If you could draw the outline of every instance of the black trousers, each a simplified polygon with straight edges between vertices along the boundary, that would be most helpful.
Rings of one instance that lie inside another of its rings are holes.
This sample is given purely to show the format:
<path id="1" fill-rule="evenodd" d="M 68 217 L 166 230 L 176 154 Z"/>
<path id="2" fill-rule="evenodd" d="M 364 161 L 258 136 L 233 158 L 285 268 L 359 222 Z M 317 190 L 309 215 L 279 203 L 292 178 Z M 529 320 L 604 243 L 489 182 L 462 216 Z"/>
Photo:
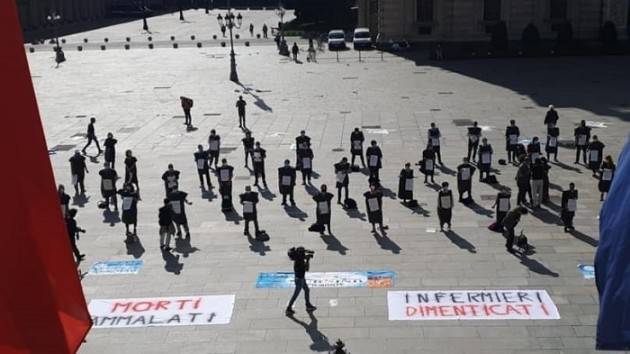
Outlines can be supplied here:
<path id="1" fill-rule="evenodd" d="M 339 186 L 337 187 L 338 193 L 338 202 L 341 202 L 342 189 L 345 189 L 345 197 L 344 201 L 348 199 L 349 198 L 349 194 L 348 185 L 342 185 L 344 186 Z"/>
<path id="2" fill-rule="evenodd" d="M 379 177 L 379 168 L 371 167 L 369 169 L 370 175 L 369 173 L 369 178 L 376 178 L 378 181 Z"/>
<path id="3" fill-rule="evenodd" d="M 87 148 L 91 145 L 91 144 L 93 141 L 96 145 L 100 154 L 101 150 L 102 151 L 98 140 L 96 136 L 87 136 L 88 140 L 87 144 L 86 144 L 82 150 L 85 154 Z"/>
<path id="4" fill-rule="evenodd" d="M 582 152 L 583 162 L 585 165 L 587 162 L 586 158 L 587 146 L 576 146 L 576 156 L 575 163 L 579 163 L 580 151 Z"/>
<path id="5" fill-rule="evenodd" d="M 76 242 L 74 235 L 73 234 L 70 238 L 70 240 L 72 251 L 76 259 L 78 262 L 81 255 L 80 252 L 77 247 Z"/>
<path id="6" fill-rule="evenodd" d="M 525 199 L 526 194 L 528 194 L 531 202 L 532 198 L 531 191 L 531 187 L 529 183 L 527 184 L 518 184 L 517 204 L 519 205 L 523 203 L 526 203 L 526 197 Z"/>
<path id="7" fill-rule="evenodd" d="M 84 174 L 78 174 L 77 177 L 77 182 L 78 183 L 74 184 L 75 191 L 78 195 L 79 189 L 83 195 L 85 192 L 84 180 L 85 176 Z"/>
<path id="8" fill-rule="evenodd" d="M 467 156 L 469 160 L 471 157 L 471 152 L 472 154 L 472 161 L 476 161 L 477 152 L 479 144 L 478 140 L 477 142 L 473 143 L 468 142 L 468 149 Z"/>
<path id="9" fill-rule="evenodd" d="M 254 227 L 256 234 L 259 232 L 259 226 L 257 218 L 253 220 L 250 221 L 254 223 Z M 249 226 L 250 220 L 245 220 L 244 231 L 247 234 L 249 234 Z"/>
<path id="10" fill-rule="evenodd" d="M 441 151 L 440 146 L 434 146 L 433 149 L 437 158 L 438 162 L 441 164 L 442 164 L 441 155 Z"/>
<path id="11" fill-rule="evenodd" d="M 517 154 L 516 150 L 516 146 L 507 145 L 507 148 L 508 162 L 512 162 L 512 161 L 516 162 L 517 161 L 517 157 L 516 154 Z"/>
<path id="12" fill-rule="evenodd" d="M 363 167 L 363 168 L 367 167 L 365 165 L 364 158 L 362 153 L 356 153 L 358 154 L 352 153 L 351 161 L 351 165 L 355 166 L 354 165 L 356 156 L 359 156 Z"/>
<path id="13" fill-rule="evenodd" d="M 244 127 L 246 127 L 246 116 L 245 111 L 240 111 L 238 112 L 239 118 L 239 126 Z"/>
<path id="14" fill-rule="evenodd" d="M 289 193 L 286 193 L 282 194 L 283 198 L 283 200 L 282 204 L 286 204 L 286 199 L 288 194 L 291 204 L 294 205 L 295 205 L 294 196 L 294 188 L 291 188 Z"/>
<path id="15" fill-rule="evenodd" d="M 290 309 L 292 308 L 294 303 L 302 290 L 304 290 L 304 293 L 306 306 L 312 306 L 310 302 L 310 290 L 305 279 L 303 278 L 297 278 L 296 276 L 295 281 L 295 289 L 293 294 L 288 304 L 287 308 Z"/>
<path id="16" fill-rule="evenodd" d="M 252 150 L 245 150 L 244 154 L 245 160 L 245 165 L 247 168 L 248 164 L 248 157 L 250 161 L 251 159 L 252 165 L 253 163 L 253 154 Z"/>
<path id="17" fill-rule="evenodd" d="M 515 234 L 514 227 L 505 227 L 506 244 L 506 248 L 510 251 L 513 247 L 514 240 L 515 238 Z"/>
<path id="18" fill-rule="evenodd" d="M 260 168 L 254 168 L 255 177 L 255 181 L 254 185 L 257 186 L 259 177 L 262 179 L 264 185 L 267 186 L 266 180 L 265 171 L 264 167 Z"/>
<path id="19" fill-rule="evenodd" d="M 303 183 L 306 183 L 307 178 L 310 183 L 311 180 L 312 170 L 308 170 L 306 171 L 303 169 L 301 170 L 302 174 Z"/>
<path id="20" fill-rule="evenodd" d="M 498 227 L 502 228 L 502 222 L 504 218 L 507 214 L 507 212 L 498 212 L 497 210 L 496 215 L 496 222 Z"/>
<path id="21" fill-rule="evenodd" d="M 206 181 L 209 189 L 210 188 L 213 186 L 210 179 L 209 170 L 198 170 L 198 172 L 200 183 L 200 185 L 203 189 L 204 185 L 204 176 Z"/>
<path id="22" fill-rule="evenodd" d="M 215 168 L 216 170 L 220 157 L 219 157 L 220 155 L 218 151 L 216 152 L 210 152 L 208 155 L 208 165 L 210 166 L 214 163 Z"/>
<path id="23" fill-rule="evenodd" d="M 190 109 L 184 109 L 185 119 L 185 124 L 189 126 L 192 125 L 192 120 L 191 116 Z"/>

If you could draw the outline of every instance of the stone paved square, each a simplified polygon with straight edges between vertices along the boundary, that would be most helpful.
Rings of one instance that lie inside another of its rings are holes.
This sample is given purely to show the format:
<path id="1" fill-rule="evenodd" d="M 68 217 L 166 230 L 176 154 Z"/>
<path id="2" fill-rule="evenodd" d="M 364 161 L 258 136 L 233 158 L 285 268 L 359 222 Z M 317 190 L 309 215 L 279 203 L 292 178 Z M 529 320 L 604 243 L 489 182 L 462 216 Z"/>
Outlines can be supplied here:
<path id="1" fill-rule="evenodd" d="M 552 104 L 559 110 L 561 138 L 570 141 L 575 124 L 581 120 L 604 122 L 607 128 L 593 129 L 615 160 L 627 135 L 630 119 L 627 57 L 578 57 L 430 62 L 423 56 L 364 53 L 360 63 L 356 51 L 341 52 L 340 63 L 333 52 L 319 52 L 318 63 L 296 64 L 278 55 L 272 40 L 247 47 L 237 41 L 237 63 L 241 86 L 229 81 L 229 48 L 207 47 L 66 51 L 68 61 L 55 69 L 52 51 L 40 50 L 27 54 L 49 148 L 74 145 L 81 149 L 89 116 L 97 117 L 96 132 L 101 141 L 111 131 L 118 140 L 116 168 L 121 175 L 124 149 L 132 149 L 137 157 L 142 199 L 138 207 L 138 235 L 142 244 L 126 247 L 124 225 L 95 206 L 100 197 L 98 173 L 103 156 L 90 156 L 86 180 L 87 200 L 74 199 L 72 207 L 79 208 L 78 223 L 88 231 L 77 243 L 87 258 L 79 267 L 83 273 L 96 261 L 143 258 L 144 266 L 137 275 L 87 276 L 81 280 L 87 300 L 96 299 L 236 294 L 234 313 L 230 325 L 107 329 L 92 329 L 80 353 L 324 353 L 341 337 L 351 353 L 592 353 L 598 309 L 595 282 L 581 278 L 577 264 L 592 264 L 598 238 L 599 194 L 596 181 L 583 165 L 573 165 L 574 150 L 560 147 L 559 162 L 550 169 L 552 202 L 541 211 L 525 216 L 521 225 L 537 252 L 523 258 L 506 253 L 502 236 L 486 229 L 495 218 L 491 198 L 498 190 L 474 180 L 473 189 L 478 208 L 455 204 L 452 234 L 440 233 L 436 213 L 437 193 L 417 179 L 414 195 L 422 207 L 410 211 L 395 198 L 399 172 L 405 162 L 417 162 L 426 143 L 429 124 L 434 121 L 442 131 L 445 168 L 435 179 L 456 186 L 453 171 L 466 151 L 466 128 L 457 124 L 460 120 L 478 121 L 494 149 L 498 182 L 512 188 L 515 205 L 515 166 L 497 166 L 496 159 L 505 158 L 503 133 L 509 119 L 516 119 L 524 137 L 545 136 L 543 121 L 547 105 Z M 295 321 L 285 317 L 284 310 L 292 289 L 255 289 L 258 272 L 292 271 L 286 250 L 299 244 L 316 251 L 312 272 L 390 270 L 398 274 L 393 290 L 545 289 L 560 311 L 560 320 L 434 321 L 388 321 L 387 289 L 311 288 L 311 296 L 318 309 L 310 319 L 298 299 Z M 307 230 L 315 218 L 315 205 L 310 196 L 313 187 L 296 186 L 295 197 L 299 210 L 287 211 L 281 206 L 276 170 L 285 158 L 294 161 L 293 141 L 302 129 L 313 139 L 314 187 L 327 183 L 333 193 L 335 179 L 333 164 L 349 154 L 350 133 L 356 127 L 370 130 L 365 140 L 376 140 L 383 150 L 384 219 L 389 228 L 385 238 L 371 235 L 362 195 L 368 188 L 367 176 L 357 172 L 350 176 L 350 196 L 358 201 L 359 212 L 347 212 L 337 205 L 332 206 L 332 236 L 320 236 Z M 198 144 L 205 144 L 212 128 L 222 137 L 222 154 L 235 168 L 234 195 L 241 193 L 254 179 L 243 165 L 242 135 L 234 105 L 240 94 L 248 103 L 248 125 L 267 152 L 266 168 L 270 191 L 261 191 L 260 222 L 272 239 L 263 245 L 242 235 L 243 221 L 226 218 L 221 212 L 218 191 L 210 197 L 199 189 L 193 154 Z M 190 244 L 178 240 L 172 257 L 163 257 L 159 249 L 157 212 L 165 192 L 160 177 L 170 162 L 181 171 L 180 189 L 189 193 Z M 560 191 L 573 181 L 580 193 L 574 235 L 564 233 L 558 216 Z M 69 162 L 73 149 L 58 149 L 50 157 L 57 181 L 71 190 Z M 185 130 L 179 96 L 193 97 L 193 132 Z M 123 38 L 141 26 L 138 22 L 102 29 L 111 37 Z M 73 36 L 77 46 L 84 36 L 102 37 L 97 31 Z M 190 11 L 186 15 L 193 22 L 203 15 Z M 298 38 L 303 58 L 308 43 Z M 168 16 L 150 22 L 167 23 Z"/>

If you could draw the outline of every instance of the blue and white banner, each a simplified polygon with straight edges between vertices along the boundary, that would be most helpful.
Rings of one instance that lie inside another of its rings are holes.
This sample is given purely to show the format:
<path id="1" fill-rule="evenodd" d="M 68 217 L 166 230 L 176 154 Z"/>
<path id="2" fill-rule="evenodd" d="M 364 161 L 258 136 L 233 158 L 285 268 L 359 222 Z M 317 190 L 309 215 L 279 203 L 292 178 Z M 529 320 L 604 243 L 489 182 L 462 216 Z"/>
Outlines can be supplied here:
<path id="1" fill-rule="evenodd" d="M 309 287 L 348 288 L 390 288 L 394 285 L 395 272 L 387 271 L 369 271 L 365 272 L 322 272 L 306 273 L 306 281 Z M 294 272 L 271 272 L 269 273 L 260 273 L 257 280 L 256 288 L 294 288 Z"/>
<path id="2" fill-rule="evenodd" d="M 143 265 L 143 260 L 122 260 L 118 261 L 107 261 L 97 262 L 93 264 L 90 268 L 88 272 L 89 275 L 102 275 L 125 274 L 137 274 Z"/>
<path id="3" fill-rule="evenodd" d="M 582 274 L 584 279 L 594 279 L 595 277 L 594 270 L 594 266 L 585 265 L 583 264 L 579 264 L 578 267 L 579 270 Z"/>

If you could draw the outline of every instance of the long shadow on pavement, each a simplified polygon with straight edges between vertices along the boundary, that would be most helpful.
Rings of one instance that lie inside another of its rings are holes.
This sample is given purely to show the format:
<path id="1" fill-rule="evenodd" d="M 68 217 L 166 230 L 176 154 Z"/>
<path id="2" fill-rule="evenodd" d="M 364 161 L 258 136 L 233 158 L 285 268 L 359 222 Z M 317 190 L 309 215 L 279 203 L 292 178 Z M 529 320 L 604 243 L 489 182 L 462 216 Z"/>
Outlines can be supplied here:
<path id="1" fill-rule="evenodd" d="M 514 255 L 519 259 L 521 264 L 525 265 L 529 270 L 535 273 L 543 275 L 547 275 L 553 277 L 558 277 L 559 275 L 558 273 L 554 272 L 545 266 L 541 263 L 531 258 L 529 258 L 523 254 Z"/>
<path id="2" fill-rule="evenodd" d="M 318 321 L 312 312 L 309 312 L 310 321 L 307 325 L 307 323 L 296 318 L 292 315 L 288 317 L 294 322 L 300 325 L 304 328 L 311 339 L 312 343 L 309 347 L 311 351 L 330 353 L 334 349 L 329 342 L 328 338 L 318 329 Z"/>
<path id="3" fill-rule="evenodd" d="M 191 254 L 199 250 L 197 247 L 192 247 L 191 244 L 191 240 L 190 236 L 185 236 L 187 237 L 177 237 L 175 240 L 175 247 L 174 251 L 178 253 L 182 254 L 183 257 L 186 258 Z"/>
<path id="4" fill-rule="evenodd" d="M 137 237 L 135 242 L 126 243 L 127 253 L 128 255 L 132 255 L 136 259 L 140 258 L 144 254 L 145 250 L 139 238 L 138 239 Z"/>
<path id="5" fill-rule="evenodd" d="M 454 244 L 458 246 L 460 248 L 466 250 L 471 253 L 477 253 L 476 248 L 476 247 L 465 239 L 455 232 L 451 230 L 444 232 L 445 236 Z"/>
<path id="6" fill-rule="evenodd" d="M 373 232 L 373 235 L 380 247 L 385 250 L 388 250 L 395 254 L 399 254 L 401 250 L 401 248 L 393 241 L 387 236 L 385 231 L 383 230 L 382 229 L 380 234 L 377 232 Z"/>
<path id="7" fill-rule="evenodd" d="M 175 255 L 173 254 L 169 251 L 164 250 L 163 252 L 162 250 L 162 257 L 165 262 L 164 269 L 168 272 L 176 274 L 174 275 L 179 275 L 181 272 L 183 268 L 184 264 L 179 262 L 179 255 Z"/>
<path id="8" fill-rule="evenodd" d="M 590 245 L 593 247 L 597 247 L 598 245 L 598 240 L 595 239 L 579 231 L 575 230 L 571 230 L 569 233 L 577 239 Z"/>
<path id="9" fill-rule="evenodd" d="M 116 224 L 121 222 L 120 216 L 118 211 L 113 211 L 106 209 L 103 212 L 103 223 L 108 223 L 112 228 Z"/>
<path id="10" fill-rule="evenodd" d="M 270 246 L 266 245 L 263 241 L 259 241 L 250 235 L 247 235 L 248 241 L 250 244 L 249 248 L 252 252 L 257 253 L 261 256 L 265 256 L 267 252 L 271 251 L 271 250 Z"/>
<path id="11" fill-rule="evenodd" d="M 478 204 L 474 201 L 464 204 L 464 205 L 476 213 L 487 217 L 491 219 L 494 214 L 494 211 L 490 209 L 487 209 Z"/>
<path id="12" fill-rule="evenodd" d="M 346 255 L 346 250 L 350 250 L 342 244 L 339 239 L 336 238 L 333 234 L 325 235 L 321 234 L 320 237 L 326 244 L 327 246 L 327 250 L 339 252 L 342 255 Z"/>
<path id="13" fill-rule="evenodd" d="M 295 206 L 284 206 L 284 209 L 288 216 L 292 218 L 295 218 L 305 223 L 307 216 L 308 218 L 308 214 L 301 210 L 299 207 Z"/>

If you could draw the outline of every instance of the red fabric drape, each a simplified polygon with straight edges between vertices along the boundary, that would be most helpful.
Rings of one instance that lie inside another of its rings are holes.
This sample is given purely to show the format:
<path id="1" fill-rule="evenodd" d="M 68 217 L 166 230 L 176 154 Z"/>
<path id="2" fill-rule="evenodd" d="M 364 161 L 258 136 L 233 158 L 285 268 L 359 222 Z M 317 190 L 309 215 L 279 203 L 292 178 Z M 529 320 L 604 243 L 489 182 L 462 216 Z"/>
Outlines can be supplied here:
<path id="1" fill-rule="evenodd" d="M 29 353 L 63 354 L 75 353 L 92 324 L 82 291 L 64 222 L 62 218 L 53 175 L 25 53 L 15 0 L 1 0 L 0 5 L 0 33 L 2 37 L 0 52 L 0 162 L 1 215 L 0 244 L 2 248 L 0 262 L 0 354 Z M 55 60 L 51 58 L 51 71 Z"/>

